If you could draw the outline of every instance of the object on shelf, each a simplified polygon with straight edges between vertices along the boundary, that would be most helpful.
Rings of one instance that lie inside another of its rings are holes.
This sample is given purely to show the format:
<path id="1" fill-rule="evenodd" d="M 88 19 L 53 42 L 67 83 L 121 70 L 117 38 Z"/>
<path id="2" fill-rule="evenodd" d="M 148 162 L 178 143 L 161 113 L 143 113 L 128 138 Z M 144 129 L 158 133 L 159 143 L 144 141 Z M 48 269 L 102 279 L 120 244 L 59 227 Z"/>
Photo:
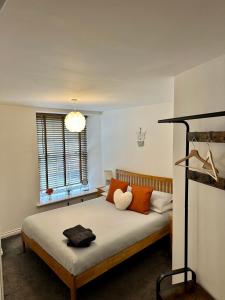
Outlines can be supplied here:
<path id="1" fill-rule="evenodd" d="M 82 183 L 82 191 L 89 191 L 89 185 L 87 180 L 83 180 Z"/>
<path id="2" fill-rule="evenodd" d="M 46 191 L 46 193 L 49 197 L 49 200 L 51 200 L 51 195 L 53 194 L 54 190 L 52 188 L 48 188 Z"/>
<path id="3" fill-rule="evenodd" d="M 113 178 L 113 174 L 112 170 L 104 170 L 104 174 L 105 182 L 106 185 L 109 185 L 112 178 Z"/>
<path id="4" fill-rule="evenodd" d="M 52 188 L 48 188 L 46 191 L 46 194 L 50 196 L 51 195 L 53 194 L 54 190 Z"/>

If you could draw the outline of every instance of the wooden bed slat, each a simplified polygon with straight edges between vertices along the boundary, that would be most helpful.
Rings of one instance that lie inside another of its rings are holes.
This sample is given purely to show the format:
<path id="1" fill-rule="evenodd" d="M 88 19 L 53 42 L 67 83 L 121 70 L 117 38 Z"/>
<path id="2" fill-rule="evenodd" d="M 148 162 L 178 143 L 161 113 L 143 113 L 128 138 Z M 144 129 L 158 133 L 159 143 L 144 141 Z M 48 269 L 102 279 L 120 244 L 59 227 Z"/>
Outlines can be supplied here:
<path id="1" fill-rule="evenodd" d="M 116 178 L 120 180 L 129 182 L 130 186 L 132 184 L 136 185 L 145 186 L 152 186 L 155 190 L 170 193 L 174 192 L 173 191 L 173 182 L 172 178 L 153 176 L 149 175 L 145 175 L 117 169 L 116 172 Z"/>

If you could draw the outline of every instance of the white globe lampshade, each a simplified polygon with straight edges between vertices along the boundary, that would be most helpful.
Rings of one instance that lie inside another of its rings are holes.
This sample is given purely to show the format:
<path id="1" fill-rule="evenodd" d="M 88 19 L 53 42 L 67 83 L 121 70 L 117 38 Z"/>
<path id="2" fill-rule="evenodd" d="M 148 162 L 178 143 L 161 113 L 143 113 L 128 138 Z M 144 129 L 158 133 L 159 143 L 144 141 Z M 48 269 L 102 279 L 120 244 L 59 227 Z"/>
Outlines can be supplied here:
<path id="1" fill-rule="evenodd" d="M 86 124 L 86 120 L 83 114 L 82 113 L 73 111 L 68 114 L 67 115 L 65 118 L 65 125 L 67 129 L 71 132 L 80 132 L 84 129 Z"/>

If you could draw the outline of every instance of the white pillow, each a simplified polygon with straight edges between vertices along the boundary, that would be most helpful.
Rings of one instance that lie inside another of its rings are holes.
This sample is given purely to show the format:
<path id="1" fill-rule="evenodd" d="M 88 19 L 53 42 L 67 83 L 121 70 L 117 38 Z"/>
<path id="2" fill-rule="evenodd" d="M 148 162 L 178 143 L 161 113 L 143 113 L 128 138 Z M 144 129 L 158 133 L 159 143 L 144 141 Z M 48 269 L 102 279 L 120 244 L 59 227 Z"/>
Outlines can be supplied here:
<path id="1" fill-rule="evenodd" d="M 132 191 L 132 187 L 129 185 L 128 184 L 127 191 L 131 192 Z"/>
<path id="2" fill-rule="evenodd" d="M 159 211 L 163 211 L 163 208 L 167 205 L 172 202 L 172 194 L 158 191 L 153 191 L 151 198 L 151 206 L 152 206 L 159 210 Z"/>
<path id="3" fill-rule="evenodd" d="M 126 210 L 132 201 L 132 193 L 128 191 L 128 192 L 123 193 L 121 189 L 117 189 L 114 193 L 113 199 L 115 204 L 116 208 L 120 210 Z"/>
<path id="4" fill-rule="evenodd" d="M 173 206 L 172 207 L 172 202 L 168 204 L 163 207 L 162 208 L 161 210 L 153 206 L 151 206 L 151 210 L 161 214 L 166 212 L 170 210 L 172 210 Z"/>

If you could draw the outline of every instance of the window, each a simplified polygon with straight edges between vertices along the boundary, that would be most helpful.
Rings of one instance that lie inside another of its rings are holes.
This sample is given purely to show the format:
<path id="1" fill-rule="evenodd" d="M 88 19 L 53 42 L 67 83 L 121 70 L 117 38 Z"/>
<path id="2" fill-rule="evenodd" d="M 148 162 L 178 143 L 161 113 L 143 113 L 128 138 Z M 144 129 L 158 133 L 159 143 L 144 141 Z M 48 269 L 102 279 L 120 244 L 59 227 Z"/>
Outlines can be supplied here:
<path id="1" fill-rule="evenodd" d="M 86 128 L 80 133 L 73 133 L 68 131 L 64 125 L 64 121 L 65 115 L 57 114 L 49 114 L 37 113 L 36 117 L 38 149 L 40 183 L 40 191 L 45 192 L 48 188 L 52 188 L 56 191 L 68 187 L 75 186 L 88 181 L 87 158 L 87 145 Z"/>

